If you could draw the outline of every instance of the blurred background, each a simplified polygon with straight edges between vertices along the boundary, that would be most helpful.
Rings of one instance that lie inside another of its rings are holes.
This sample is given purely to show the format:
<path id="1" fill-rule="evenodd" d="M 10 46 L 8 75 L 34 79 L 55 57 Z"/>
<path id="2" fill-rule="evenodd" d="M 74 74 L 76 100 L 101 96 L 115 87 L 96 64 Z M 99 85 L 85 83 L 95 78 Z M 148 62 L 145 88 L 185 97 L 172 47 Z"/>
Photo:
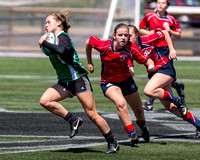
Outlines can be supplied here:
<path id="1" fill-rule="evenodd" d="M 134 24 L 138 26 L 139 21 L 146 13 L 151 12 L 155 9 L 155 1 L 151 0 L 80 0 L 8 0 L 0 0 L 0 56 L 44 57 L 38 46 L 38 41 L 40 37 L 44 32 L 45 18 L 50 13 L 55 13 L 65 11 L 69 11 L 70 15 L 71 29 L 70 27 L 69 33 L 80 56 L 85 57 L 84 48 L 85 42 L 91 35 L 95 35 L 101 38 L 106 38 L 112 35 L 113 28 L 117 23 L 124 22 L 128 24 Z M 200 56 L 200 47 L 199 43 L 200 37 L 200 0 L 173 0 L 168 10 L 169 13 L 178 19 L 181 25 L 182 33 L 182 38 L 179 40 L 174 39 L 175 47 L 179 56 Z"/>

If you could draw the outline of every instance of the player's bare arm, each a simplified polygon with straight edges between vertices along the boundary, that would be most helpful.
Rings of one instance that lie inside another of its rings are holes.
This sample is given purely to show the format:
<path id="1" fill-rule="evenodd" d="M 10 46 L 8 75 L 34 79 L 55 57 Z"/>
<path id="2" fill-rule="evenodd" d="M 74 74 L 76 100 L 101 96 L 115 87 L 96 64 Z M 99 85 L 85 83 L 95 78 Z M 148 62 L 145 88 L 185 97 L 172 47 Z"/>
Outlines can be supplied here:
<path id="1" fill-rule="evenodd" d="M 169 33 L 170 34 L 177 39 L 180 39 L 181 37 L 181 33 L 179 32 L 174 31 L 168 26 L 165 27 L 165 28 Z"/>
<path id="2" fill-rule="evenodd" d="M 169 51 L 170 51 L 169 53 L 169 57 L 170 61 L 172 59 L 177 59 L 176 54 L 176 50 L 175 52 L 174 46 L 172 42 L 171 38 L 167 30 L 162 30 L 162 31 L 165 35 L 165 39 L 168 45 Z"/>
<path id="3" fill-rule="evenodd" d="M 139 31 L 141 35 L 150 35 L 155 33 L 155 31 L 153 30 L 150 31 L 146 29 L 140 29 Z"/>
<path id="4" fill-rule="evenodd" d="M 92 47 L 89 43 L 89 39 L 88 39 L 85 44 L 86 53 L 88 64 L 88 71 L 89 69 L 90 73 L 93 73 L 94 71 L 94 66 L 92 60 Z"/>
<path id="5" fill-rule="evenodd" d="M 47 39 L 48 35 L 45 35 L 41 36 L 41 37 L 38 42 L 40 47 L 41 47 L 43 41 Z"/>
<path id="6" fill-rule="evenodd" d="M 156 71 L 155 70 L 155 65 L 153 60 L 149 58 L 145 63 L 144 65 L 146 66 L 148 74 L 149 73 Z"/>

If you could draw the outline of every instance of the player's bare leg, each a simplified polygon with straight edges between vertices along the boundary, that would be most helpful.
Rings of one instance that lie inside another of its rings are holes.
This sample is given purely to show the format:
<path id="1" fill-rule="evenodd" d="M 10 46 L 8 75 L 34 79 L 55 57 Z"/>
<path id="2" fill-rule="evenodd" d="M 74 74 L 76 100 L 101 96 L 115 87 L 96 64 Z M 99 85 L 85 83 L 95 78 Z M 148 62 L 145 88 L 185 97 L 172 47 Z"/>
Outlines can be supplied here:
<path id="1" fill-rule="evenodd" d="M 106 92 L 106 96 L 112 101 L 116 104 L 117 108 L 117 110 L 119 118 L 123 124 L 126 131 L 130 138 L 130 142 L 132 146 L 138 142 L 138 138 L 136 134 L 136 132 L 133 125 L 130 114 L 128 110 L 127 105 L 125 98 L 124 98 L 120 88 L 116 86 L 112 86 L 108 88 Z"/>
<path id="2" fill-rule="evenodd" d="M 142 107 L 142 102 L 139 94 L 137 90 L 136 92 L 130 95 L 126 96 L 125 97 L 126 100 L 133 111 L 136 118 L 136 122 L 137 124 L 140 128 L 142 132 L 142 136 L 145 141 L 145 142 L 149 142 L 150 138 L 149 131 L 148 127 L 146 126 L 146 122 L 144 114 L 144 111 Z"/>
<path id="3" fill-rule="evenodd" d="M 70 126 L 71 132 L 69 136 L 71 138 L 75 136 L 78 132 L 78 128 L 82 125 L 83 122 L 81 118 L 76 116 L 70 112 L 69 112 L 59 103 L 58 102 L 66 98 L 71 97 L 71 94 L 63 87 L 57 84 L 49 88 L 45 91 L 40 99 L 40 104 L 46 109 L 52 113 L 63 118 L 70 123 Z"/>
<path id="4" fill-rule="evenodd" d="M 92 122 L 98 127 L 102 134 L 105 138 L 108 144 L 108 148 L 106 152 L 105 152 L 106 154 L 115 153 L 119 150 L 119 145 L 112 134 L 110 128 L 107 123 L 97 112 L 93 95 L 93 93 L 89 91 L 87 92 L 86 92 L 78 94 L 77 95 L 78 100 L 80 101 L 86 113 Z"/>

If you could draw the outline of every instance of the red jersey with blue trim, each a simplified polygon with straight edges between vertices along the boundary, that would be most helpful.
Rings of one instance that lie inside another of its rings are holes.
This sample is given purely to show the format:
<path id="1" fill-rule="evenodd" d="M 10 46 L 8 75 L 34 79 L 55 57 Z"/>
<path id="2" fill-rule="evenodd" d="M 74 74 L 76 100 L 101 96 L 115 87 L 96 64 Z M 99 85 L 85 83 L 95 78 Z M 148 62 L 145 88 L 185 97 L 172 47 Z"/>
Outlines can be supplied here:
<path id="1" fill-rule="evenodd" d="M 165 17 L 160 17 L 158 16 L 156 10 L 155 12 L 149 13 L 144 16 L 139 25 L 139 28 L 144 29 L 149 28 L 149 30 L 165 30 L 165 27 L 168 26 L 170 27 L 170 29 L 176 32 L 182 33 L 181 32 L 181 30 L 178 20 L 177 20 L 172 16 L 166 12 L 165 15 Z M 168 46 L 166 41 L 164 40 L 163 40 L 159 42 L 156 47 L 163 47 Z"/>
<path id="2" fill-rule="evenodd" d="M 140 38 L 139 42 L 144 53 L 144 56 L 153 60 L 155 65 L 155 71 L 156 71 L 161 67 L 167 63 L 169 62 L 168 56 L 170 54 L 164 55 L 158 51 L 155 47 L 159 42 L 166 38 L 163 32 L 161 31 L 157 31 L 156 33 L 148 36 L 144 36 Z M 130 59 L 128 62 L 128 66 L 132 66 L 132 62 Z"/>
<path id="3" fill-rule="evenodd" d="M 144 56 L 143 52 L 141 49 L 131 42 L 127 42 L 129 43 L 121 49 L 119 50 L 113 50 L 113 39 L 105 40 L 101 40 L 97 37 L 96 36 L 92 36 L 89 41 L 89 44 L 95 49 L 100 52 L 101 61 L 102 65 L 101 76 L 101 81 L 108 82 L 120 82 L 126 80 L 130 75 L 130 73 L 127 64 L 128 59 L 135 60 L 139 63 L 142 64 L 146 62 L 148 58 L 147 56 Z"/>
<path id="4" fill-rule="evenodd" d="M 168 52 L 166 53 L 160 53 L 156 48 L 157 45 L 165 39 L 165 36 L 163 32 L 161 31 L 159 31 L 154 34 L 147 36 L 141 37 L 141 41 L 140 42 L 141 48 L 144 52 L 144 55 L 150 58 L 154 61 L 155 67 L 155 71 L 156 71 L 161 67 L 169 62 L 168 56 L 169 58 L 169 54 Z"/>

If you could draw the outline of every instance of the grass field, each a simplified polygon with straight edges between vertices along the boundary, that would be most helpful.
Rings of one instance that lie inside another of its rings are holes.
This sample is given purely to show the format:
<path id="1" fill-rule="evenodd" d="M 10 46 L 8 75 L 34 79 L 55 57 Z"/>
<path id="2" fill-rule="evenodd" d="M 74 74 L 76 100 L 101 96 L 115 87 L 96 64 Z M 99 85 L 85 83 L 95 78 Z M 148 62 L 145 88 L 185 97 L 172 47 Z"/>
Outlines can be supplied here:
<path id="1" fill-rule="evenodd" d="M 44 58 L 5 58 L 1 57 L 0 62 L 0 102 L 0 108 L 4 108 L 8 110 L 19 111 L 45 111 L 39 104 L 39 99 L 42 93 L 51 85 L 57 82 L 55 73 L 48 59 Z M 186 102 L 189 108 L 200 108 L 200 93 L 199 95 L 200 87 L 200 66 L 199 62 L 180 61 L 176 61 L 175 65 L 177 72 L 177 78 L 179 83 L 184 83 L 185 85 Z M 94 90 L 94 94 L 98 110 L 111 111 L 115 111 L 115 108 L 109 106 L 113 104 L 103 96 L 101 89 L 99 85 L 100 75 L 100 64 L 99 60 L 94 60 L 95 66 L 95 71 L 93 74 L 89 74 Z M 144 101 L 148 98 L 143 94 L 144 87 L 148 79 L 146 78 L 147 76 L 146 71 L 144 66 L 139 64 L 135 63 L 135 81 L 139 88 L 139 91 L 143 101 Z M 73 103 L 78 101 L 74 98 L 62 102 L 69 110 L 74 109 L 72 110 L 80 109 L 79 103 Z M 157 100 L 155 102 L 155 108 L 163 108 Z M 85 67 L 86 65 L 86 60 L 83 59 L 82 62 Z M 173 94 L 177 95 L 176 90 Z"/>
<path id="2" fill-rule="evenodd" d="M 1 155 L 0 159 L 5 160 L 17 160 L 15 159 L 24 160 L 77 160 L 75 159 L 88 160 L 123 160 L 127 159 L 134 160 L 195 160 L 199 159 L 199 143 L 183 142 L 174 142 L 158 141 L 160 142 L 156 142 L 145 144 L 146 143 L 140 144 L 140 147 L 135 147 L 133 148 L 127 145 L 123 145 L 120 149 L 120 150 L 117 154 L 107 155 L 103 154 L 102 151 L 106 149 L 102 149 L 102 146 L 82 148 L 74 148 L 62 151 L 56 150 L 58 151 L 46 151 L 30 153 L 25 153 L 6 155 Z"/>
<path id="3" fill-rule="evenodd" d="M 44 58 L 11 58 L 1 57 L 0 60 L 0 110 L 17 111 L 42 112 L 46 112 L 39 104 L 40 95 L 51 85 L 57 82 L 55 73 L 48 59 Z M 119 153 L 111 155 L 106 155 L 102 153 L 105 151 L 105 145 L 81 148 L 74 148 L 63 150 L 44 151 L 28 153 L 8 154 L 4 154 L 0 155 L 0 160 L 14 160 L 18 159 L 23 160 L 43 160 L 86 159 L 125 159 L 164 160 L 188 160 L 186 159 L 194 160 L 198 159 L 200 155 L 199 150 L 199 143 L 189 142 L 161 141 L 157 140 L 147 144 L 145 143 L 140 143 L 138 147 L 133 148 L 124 142 L 121 146 Z M 188 61 L 178 61 L 174 62 L 177 73 L 178 82 L 184 83 L 185 85 L 186 103 L 189 108 L 200 108 L 200 62 L 196 61 L 192 62 Z M 111 102 L 104 97 L 99 85 L 100 75 L 100 64 L 99 60 L 94 60 L 95 68 L 95 73 L 89 74 L 93 87 L 97 109 L 101 111 L 112 112 L 116 112 L 116 109 L 112 102 Z M 135 63 L 135 81 L 139 88 L 139 91 L 144 103 L 147 98 L 143 93 L 143 89 L 147 81 L 145 67 Z M 69 111 L 83 110 L 76 98 L 64 100 L 62 103 Z M 0 136 L 0 142 L 13 141 L 28 141 L 34 139 L 38 139 L 40 138 L 28 137 L 12 137 Z M 163 108 L 161 104 L 156 99 L 154 108 Z M 82 63 L 86 68 L 86 60 L 82 58 Z M 176 91 L 174 91 L 175 95 Z"/>

